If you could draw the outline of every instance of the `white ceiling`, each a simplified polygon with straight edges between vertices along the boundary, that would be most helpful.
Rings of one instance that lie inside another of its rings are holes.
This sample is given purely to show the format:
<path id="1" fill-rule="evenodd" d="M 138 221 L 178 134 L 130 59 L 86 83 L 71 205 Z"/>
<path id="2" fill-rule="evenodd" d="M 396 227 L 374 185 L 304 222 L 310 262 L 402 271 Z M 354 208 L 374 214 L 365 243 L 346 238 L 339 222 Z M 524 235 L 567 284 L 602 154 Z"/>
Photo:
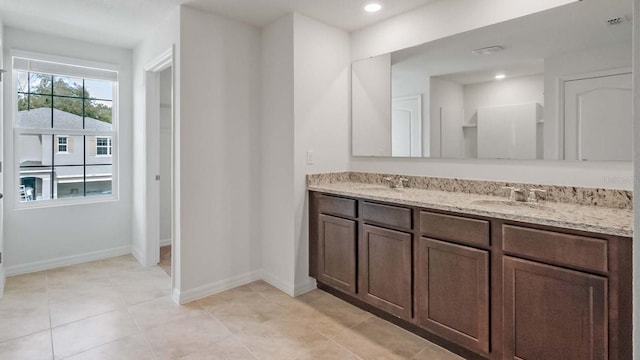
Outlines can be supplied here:
<path id="1" fill-rule="evenodd" d="M 392 53 L 394 72 L 406 77 L 421 73 L 439 77 L 465 84 L 470 84 L 492 80 L 496 73 L 501 72 L 510 77 L 522 76 L 542 73 L 544 69 L 543 59 L 568 53 L 579 52 L 589 49 L 621 47 L 630 49 L 632 42 L 632 0 L 585 0 L 457 35 Z M 472 50 L 496 45 L 504 47 L 504 51 L 494 55 L 480 56 L 472 54 Z M 625 22 L 616 26 L 608 26 L 607 20 L 616 17 L 625 17 Z"/>
<path id="2" fill-rule="evenodd" d="M 155 24 L 181 4 L 223 15 L 250 24 L 261 27 L 268 24 L 287 13 L 295 11 L 334 26 L 350 31 L 355 30 L 438 0 L 379 0 L 384 6 L 383 10 L 375 14 L 367 14 L 361 8 L 367 0 L 0 0 L 0 16 L 5 25 L 17 28 L 112 45 L 131 48 L 153 31 Z"/>

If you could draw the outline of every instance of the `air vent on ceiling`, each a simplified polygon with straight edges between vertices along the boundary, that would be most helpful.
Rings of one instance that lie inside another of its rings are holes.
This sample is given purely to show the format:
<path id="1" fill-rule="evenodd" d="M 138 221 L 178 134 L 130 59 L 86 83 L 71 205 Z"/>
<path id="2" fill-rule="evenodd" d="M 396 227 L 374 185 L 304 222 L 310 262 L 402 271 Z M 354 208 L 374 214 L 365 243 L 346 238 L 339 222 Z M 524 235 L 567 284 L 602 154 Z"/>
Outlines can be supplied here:
<path id="1" fill-rule="evenodd" d="M 607 20 L 607 22 L 610 26 L 614 26 L 619 25 L 629 20 L 627 16 L 621 16 L 623 17 L 618 17 L 612 18 Z"/>
<path id="2" fill-rule="evenodd" d="M 491 46 L 489 47 L 481 48 L 473 50 L 472 51 L 473 54 L 478 55 L 491 55 L 496 54 L 504 50 L 505 49 L 501 46 Z"/>

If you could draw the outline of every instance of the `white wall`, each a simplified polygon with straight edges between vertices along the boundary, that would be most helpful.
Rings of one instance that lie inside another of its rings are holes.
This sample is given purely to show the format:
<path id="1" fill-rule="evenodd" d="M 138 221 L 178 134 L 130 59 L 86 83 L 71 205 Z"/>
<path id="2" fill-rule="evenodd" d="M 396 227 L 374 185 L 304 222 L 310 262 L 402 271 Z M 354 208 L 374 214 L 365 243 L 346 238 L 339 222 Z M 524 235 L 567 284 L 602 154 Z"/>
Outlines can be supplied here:
<path id="1" fill-rule="evenodd" d="M 294 165 L 293 161 L 294 147 L 294 18 L 292 13 L 277 20 L 263 29 L 261 54 L 262 70 L 262 85 L 261 164 L 261 189 L 260 203 L 256 205 L 261 211 L 261 231 L 259 235 L 261 242 L 263 276 L 268 281 L 282 290 L 292 294 L 295 282 L 294 270 L 295 266 L 293 241 L 295 234 L 294 215 L 296 211 L 294 203 Z"/>
<path id="2" fill-rule="evenodd" d="M 10 50 L 14 49 L 83 60 L 114 64 L 119 66 L 119 149 L 119 200 L 88 204 L 82 204 L 59 207 L 16 209 L 16 184 L 13 154 L 13 136 L 12 123 L 15 111 L 13 82 L 11 72 L 7 73 L 3 82 L 4 92 L 4 145 L 5 157 L 4 172 L 5 191 L 8 196 L 4 198 L 5 244 L 7 272 L 14 273 L 37 270 L 70 261 L 69 257 L 74 257 L 87 255 L 97 257 L 130 252 L 132 222 L 131 218 L 132 176 L 132 85 L 131 78 L 132 50 L 100 45 L 9 28 L 5 28 L 5 43 L 4 64 L 11 64 Z"/>
<path id="3" fill-rule="evenodd" d="M 295 274 L 295 294 L 309 290 L 315 285 L 308 276 L 308 208 L 306 186 L 306 174 L 347 171 L 349 167 L 350 134 L 349 127 L 349 62 L 350 40 L 346 32 L 301 15 L 294 14 L 294 111 L 295 125 L 294 162 L 295 240 L 294 246 L 296 259 Z M 313 150 L 313 165 L 307 165 L 307 150 Z"/>
<path id="4" fill-rule="evenodd" d="M 640 193 L 640 164 L 640 90 L 640 49 L 638 45 L 638 39 L 640 39 L 640 22 L 634 21 L 633 27 L 634 31 L 633 52 L 633 87 L 634 85 L 633 112 L 634 154 L 633 158 L 634 168 L 634 181 L 633 185 L 634 195 L 634 209 L 640 209 Z M 640 245 L 640 232 L 636 230 L 640 228 L 640 212 L 636 210 L 634 213 L 634 230 L 635 228 L 633 243 L 633 256 L 632 260 L 633 266 L 633 353 L 633 359 L 640 359 L 640 326 Z M 634 19 L 640 19 L 640 0 L 634 0 L 633 4 L 634 9 L 633 12 Z"/>
<path id="5" fill-rule="evenodd" d="M 507 105 L 517 105 L 531 103 L 538 103 L 544 106 L 544 75 L 532 75 L 505 79 L 498 81 L 494 80 L 486 82 L 468 85 L 464 86 L 464 95 L 465 111 L 464 120 L 465 124 L 477 124 L 477 114 L 478 108 L 483 107 Z M 477 158 L 477 147 L 478 141 L 476 128 L 468 128 L 464 130 L 465 152 L 465 157 L 472 158 Z M 544 125 L 540 124 L 538 126 L 539 130 L 536 135 L 538 139 L 538 151 L 537 158 L 542 159 L 543 137 L 541 133 Z"/>
<path id="6" fill-rule="evenodd" d="M 486 82 L 468 85 L 464 86 L 465 123 L 477 123 L 477 110 L 481 107 L 486 107 L 508 105 L 518 105 L 532 103 L 537 103 L 544 105 L 544 75 L 532 75 L 512 78 L 508 78 L 504 80 Z"/>
<path id="7" fill-rule="evenodd" d="M 390 52 L 488 25 L 522 16 L 572 2 L 574 0 L 542 0 L 538 1 L 518 0 L 449 0 L 436 2 L 357 31 L 351 34 L 351 59 L 355 60 Z M 518 181 L 534 183 L 629 189 L 633 187 L 632 164 L 615 162 L 599 163 L 517 161 L 413 159 L 395 159 L 351 157 L 351 170 L 394 173 L 413 175 L 451 177 L 503 181 Z M 464 16 L 460 14 L 473 14 L 473 16 Z"/>
<path id="8" fill-rule="evenodd" d="M 430 151 L 432 156 L 436 157 L 455 158 L 459 158 L 463 156 L 463 150 L 464 141 L 462 125 L 463 121 L 464 97 L 463 86 L 457 83 L 433 77 L 430 80 L 430 129 L 431 137 L 430 142 L 431 146 Z"/>
<path id="9" fill-rule="evenodd" d="M 352 120 L 353 140 L 352 153 L 358 155 L 392 156 L 391 134 L 391 104 L 389 100 L 392 96 L 391 90 L 391 58 L 389 54 L 379 56 L 354 62 L 352 66 Z"/>
<path id="10" fill-rule="evenodd" d="M 308 222 L 306 182 L 306 174 L 348 170 L 350 148 L 349 85 L 350 72 L 349 57 L 349 36 L 345 32 L 298 14 L 288 14 L 264 28 L 262 35 L 262 176 L 262 225 L 261 238 L 263 275 L 266 280 L 292 296 L 315 288 L 315 283 L 308 275 Z M 313 151 L 313 165 L 307 165 L 307 151 Z"/>
<path id="11" fill-rule="evenodd" d="M 133 51 L 133 98 L 134 102 L 133 123 L 134 140 L 133 145 L 133 204 L 132 219 L 133 223 L 132 236 L 132 252 L 141 263 L 146 264 L 147 244 L 147 236 L 145 214 L 146 193 L 145 188 L 148 178 L 156 174 L 147 174 L 146 148 L 147 144 L 147 124 L 145 114 L 145 68 L 158 57 L 173 46 L 175 50 L 174 67 L 174 104 L 176 143 L 176 155 L 175 170 L 179 175 L 180 163 L 179 158 L 180 144 L 179 139 L 180 127 L 180 44 L 179 33 L 180 15 L 178 7 L 163 19 L 157 19 L 158 25 L 153 35 L 137 45 Z M 174 289 L 180 289 L 180 251 L 179 236 L 176 236 L 173 252 L 173 269 L 174 273 L 173 284 Z M 180 220 L 180 198 L 178 192 L 175 199 L 175 219 Z M 180 221 L 175 224 L 176 234 L 180 235 Z M 176 175 L 174 186 L 178 187 L 181 179 Z"/>
<path id="12" fill-rule="evenodd" d="M 182 6 L 180 17 L 180 135 L 180 219 L 181 293 L 196 292 L 203 288 L 214 288 L 222 283 L 249 279 L 260 267 L 260 254 L 256 239 L 259 235 L 259 213 L 254 201 L 259 195 L 260 147 L 259 143 L 260 99 L 260 33 L 258 29 L 211 14 L 204 13 Z"/>

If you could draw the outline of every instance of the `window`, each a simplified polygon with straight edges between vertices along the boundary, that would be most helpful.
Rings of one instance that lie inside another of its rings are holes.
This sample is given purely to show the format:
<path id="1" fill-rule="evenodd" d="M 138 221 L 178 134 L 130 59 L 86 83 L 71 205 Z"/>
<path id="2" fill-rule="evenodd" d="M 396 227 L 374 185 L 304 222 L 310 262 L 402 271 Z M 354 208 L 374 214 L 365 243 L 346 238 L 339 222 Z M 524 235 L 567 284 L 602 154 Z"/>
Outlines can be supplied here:
<path id="1" fill-rule="evenodd" d="M 57 144 L 58 148 L 58 150 L 57 148 L 58 153 L 67 153 L 68 151 L 68 137 L 64 136 L 58 136 Z"/>
<path id="2" fill-rule="evenodd" d="M 112 142 L 110 137 L 97 137 L 96 140 L 96 154 L 99 156 L 108 156 L 112 155 Z"/>
<path id="3" fill-rule="evenodd" d="M 73 60 L 67 63 L 13 56 L 13 75 L 15 80 L 17 100 L 14 126 L 15 140 L 14 146 L 19 180 L 18 198 L 20 202 L 35 201 L 60 201 L 67 198 L 78 198 L 93 199 L 100 196 L 113 196 L 117 187 L 114 174 L 117 133 L 115 105 L 117 100 L 117 72 L 113 70 L 73 65 Z"/>

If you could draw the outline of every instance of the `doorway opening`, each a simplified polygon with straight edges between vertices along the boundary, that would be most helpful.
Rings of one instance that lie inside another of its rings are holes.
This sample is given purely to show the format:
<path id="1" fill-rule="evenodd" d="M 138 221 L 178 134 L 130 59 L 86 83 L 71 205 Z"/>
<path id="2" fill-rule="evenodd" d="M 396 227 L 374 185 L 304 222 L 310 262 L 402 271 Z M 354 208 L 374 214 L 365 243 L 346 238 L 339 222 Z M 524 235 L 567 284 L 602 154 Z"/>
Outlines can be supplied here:
<path id="1" fill-rule="evenodd" d="M 177 261 L 178 257 L 179 245 L 176 228 L 177 220 L 176 199 L 180 197 L 176 185 L 176 159 L 175 151 L 176 136 L 174 89 L 174 49 L 171 47 L 147 66 L 144 73 L 145 93 L 145 125 L 144 136 L 145 140 L 144 151 L 145 164 L 144 189 L 144 250 L 143 263 L 147 266 L 158 266 L 170 276 L 171 281 L 172 295 L 177 302 L 175 294 L 179 277 L 179 265 Z"/>
<path id="2" fill-rule="evenodd" d="M 159 266 L 171 277 L 172 232 L 172 223 L 171 219 L 172 213 L 171 189 L 172 185 L 171 181 L 172 175 L 172 162 L 171 158 L 172 152 L 172 67 L 168 67 L 160 73 L 160 105 L 159 150 L 160 180 L 159 203 L 160 214 L 159 215 L 159 234 L 160 256 Z"/>

